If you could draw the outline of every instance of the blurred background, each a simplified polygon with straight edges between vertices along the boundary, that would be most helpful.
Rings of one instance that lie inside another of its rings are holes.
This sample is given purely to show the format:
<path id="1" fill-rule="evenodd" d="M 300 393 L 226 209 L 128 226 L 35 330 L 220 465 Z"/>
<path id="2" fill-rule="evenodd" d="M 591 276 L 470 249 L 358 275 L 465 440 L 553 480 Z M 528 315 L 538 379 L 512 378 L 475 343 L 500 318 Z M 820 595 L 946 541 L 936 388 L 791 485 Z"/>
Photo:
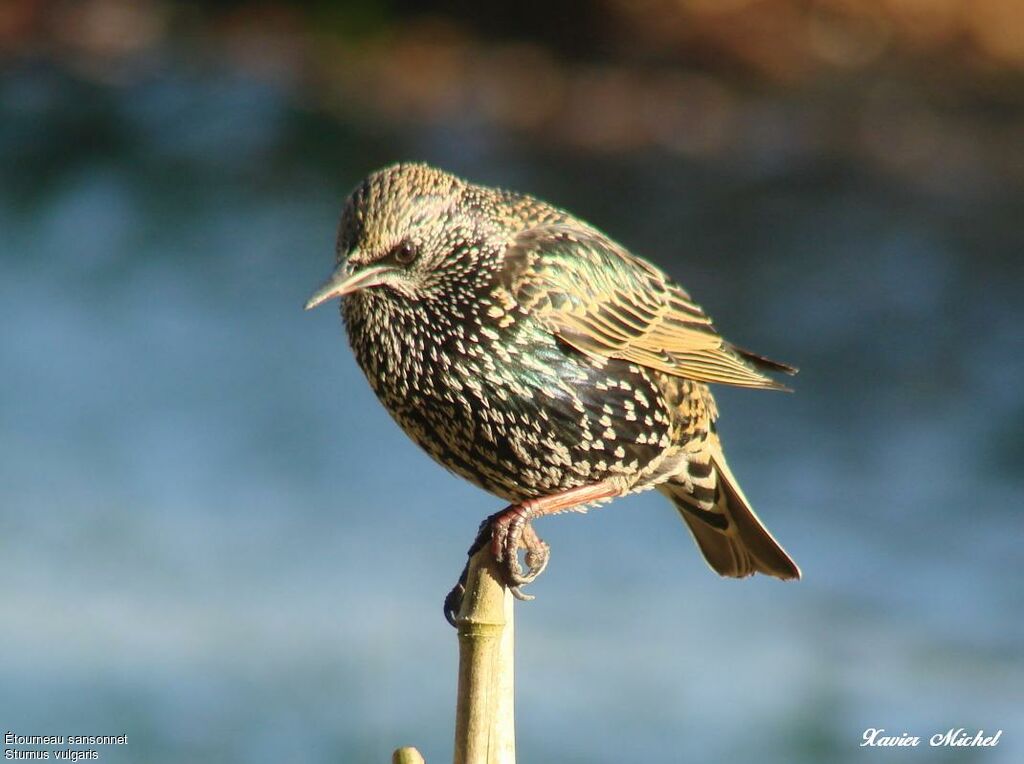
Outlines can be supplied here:
<path id="1" fill-rule="evenodd" d="M 104 762 L 385 762 L 397 744 L 417 744 L 431 763 L 450 758 L 457 644 L 440 611 L 479 521 L 501 502 L 443 472 L 405 438 L 374 399 L 352 358 L 333 308 L 305 315 L 301 304 L 331 268 L 336 221 L 345 195 L 366 172 L 400 159 L 426 160 L 477 181 L 532 193 L 574 211 L 680 279 L 736 343 L 801 367 L 794 396 L 721 389 L 721 429 L 733 468 L 761 515 L 805 570 L 803 583 L 721 580 L 709 572 L 669 503 L 652 493 L 586 515 L 544 519 L 538 528 L 554 550 L 533 602 L 518 607 L 518 742 L 522 762 L 623 762 L 652 760 L 794 762 L 860 762 L 892 757 L 858 745 L 867 726 L 926 737 L 953 727 L 1005 731 L 997 749 L 901 749 L 899 761 L 1011 763 L 1024 760 L 1024 600 L 1022 577 L 1024 237 L 1024 5 L 1016 0 L 564 0 L 499 4 L 386 0 L 192 3 L 157 0 L 4 0 L 0 5 L 0 725 L 19 734 L 128 734 L 129 747 L 101 749 Z"/>

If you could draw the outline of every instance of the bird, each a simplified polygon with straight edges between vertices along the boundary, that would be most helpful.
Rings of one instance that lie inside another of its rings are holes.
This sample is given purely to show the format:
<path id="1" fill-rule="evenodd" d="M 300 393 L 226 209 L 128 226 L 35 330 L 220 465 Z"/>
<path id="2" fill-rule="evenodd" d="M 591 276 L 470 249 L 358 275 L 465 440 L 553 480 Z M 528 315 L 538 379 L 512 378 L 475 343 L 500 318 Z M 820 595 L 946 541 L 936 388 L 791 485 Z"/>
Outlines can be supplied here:
<path id="1" fill-rule="evenodd" d="M 723 577 L 743 578 L 758 573 L 784 580 L 799 579 L 802 571 L 756 515 L 727 463 L 717 427 L 718 409 L 709 384 L 788 391 L 772 374 L 796 374 L 796 369 L 725 341 L 690 293 L 659 269 L 573 214 L 526 194 L 476 184 L 424 163 L 406 162 L 376 170 L 360 182 L 345 201 L 337 233 L 335 271 L 306 303 L 307 311 L 336 297 L 354 356 L 379 401 L 408 436 L 445 468 L 509 503 L 482 523 L 469 554 L 489 544 L 515 597 L 533 599 L 521 589 L 539 576 L 550 559 L 550 547 L 534 532 L 533 521 L 547 514 L 586 510 L 625 495 L 655 488 L 673 503 L 711 569 Z M 453 624 L 465 585 L 465 571 L 445 602 L 445 615 Z"/>

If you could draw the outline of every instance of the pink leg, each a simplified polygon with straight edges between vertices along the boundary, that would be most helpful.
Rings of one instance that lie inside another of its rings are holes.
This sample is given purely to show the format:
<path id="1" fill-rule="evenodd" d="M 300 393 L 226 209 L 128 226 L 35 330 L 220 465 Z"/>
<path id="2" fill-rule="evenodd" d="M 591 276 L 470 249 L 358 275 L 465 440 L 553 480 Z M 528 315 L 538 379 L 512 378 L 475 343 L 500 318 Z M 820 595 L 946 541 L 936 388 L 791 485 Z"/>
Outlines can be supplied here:
<path id="1" fill-rule="evenodd" d="M 547 496 L 529 499 L 509 506 L 485 520 L 468 554 L 470 558 L 486 544 L 490 543 L 495 559 L 503 565 L 510 590 L 518 599 L 529 600 L 534 598 L 521 592 L 520 587 L 534 581 L 545 569 L 550 556 L 549 547 L 536 533 L 531 524 L 533 519 L 619 495 L 622 489 L 608 481 L 597 484 L 575 488 Z M 468 567 L 468 562 L 457 584 L 445 600 L 445 616 L 452 624 L 461 604 Z M 521 566 L 518 555 L 519 549 L 525 549 L 526 572 Z"/>

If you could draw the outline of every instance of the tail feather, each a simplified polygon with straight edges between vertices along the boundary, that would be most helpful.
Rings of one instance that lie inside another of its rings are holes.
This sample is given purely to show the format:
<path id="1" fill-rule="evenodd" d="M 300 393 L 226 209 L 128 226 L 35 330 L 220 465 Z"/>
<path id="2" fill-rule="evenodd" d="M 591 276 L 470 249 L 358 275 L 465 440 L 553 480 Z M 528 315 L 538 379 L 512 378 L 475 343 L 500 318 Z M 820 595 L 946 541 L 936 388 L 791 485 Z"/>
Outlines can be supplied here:
<path id="1" fill-rule="evenodd" d="M 754 512 L 724 460 L 720 458 L 711 458 L 716 478 L 714 505 L 702 507 L 701 502 L 688 485 L 680 481 L 670 480 L 660 486 L 659 490 L 671 499 L 682 516 L 709 565 L 722 576 L 735 577 L 747 577 L 757 572 L 785 580 L 801 578 L 800 569 L 771 534 Z"/>
<path id="2" fill-rule="evenodd" d="M 790 365 L 770 359 L 764 356 L 734 345 L 732 345 L 732 350 L 759 369 L 763 371 L 776 372 L 784 373 L 791 376 L 797 374 L 799 370 L 797 368 Z"/>
<path id="3" fill-rule="evenodd" d="M 798 369 L 790 365 L 770 359 L 764 356 L 730 344 L 731 350 L 760 372 L 783 373 L 791 376 L 798 373 Z M 791 388 L 772 379 L 771 384 L 764 386 L 787 392 L 792 392 Z"/>

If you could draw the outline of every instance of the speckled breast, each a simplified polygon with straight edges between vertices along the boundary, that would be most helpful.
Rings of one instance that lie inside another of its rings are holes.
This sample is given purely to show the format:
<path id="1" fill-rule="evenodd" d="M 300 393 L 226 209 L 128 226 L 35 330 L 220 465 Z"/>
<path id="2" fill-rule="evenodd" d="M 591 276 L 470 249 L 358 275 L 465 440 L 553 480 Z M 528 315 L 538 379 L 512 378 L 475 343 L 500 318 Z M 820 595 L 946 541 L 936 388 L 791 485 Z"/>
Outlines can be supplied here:
<path id="1" fill-rule="evenodd" d="M 366 291 L 345 298 L 341 309 L 356 358 L 381 402 L 408 435 L 445 467 L 500 497 L 514 501 L 598 482 L 614 475 L 622 476 L 631 485 L 654 481 L 673 440 L 672 416 L 652 371 L 622 361 L 590 358 L 562 343 L 524 314 L 503 326 L 478 315 L 454 314 L 442 305 L 404 303 L 401 299 Z"/>

